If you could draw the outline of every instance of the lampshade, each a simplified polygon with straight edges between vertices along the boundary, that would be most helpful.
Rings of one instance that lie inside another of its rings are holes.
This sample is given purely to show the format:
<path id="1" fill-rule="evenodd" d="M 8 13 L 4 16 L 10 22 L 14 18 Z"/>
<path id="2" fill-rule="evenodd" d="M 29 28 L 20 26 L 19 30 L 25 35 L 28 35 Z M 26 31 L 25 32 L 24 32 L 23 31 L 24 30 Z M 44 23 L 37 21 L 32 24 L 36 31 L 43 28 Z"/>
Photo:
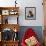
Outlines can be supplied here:
<path id="1" fill-rule="evenodd" d="M 17 32 L 17 29 L 15 27 L 14 32 Z"/>

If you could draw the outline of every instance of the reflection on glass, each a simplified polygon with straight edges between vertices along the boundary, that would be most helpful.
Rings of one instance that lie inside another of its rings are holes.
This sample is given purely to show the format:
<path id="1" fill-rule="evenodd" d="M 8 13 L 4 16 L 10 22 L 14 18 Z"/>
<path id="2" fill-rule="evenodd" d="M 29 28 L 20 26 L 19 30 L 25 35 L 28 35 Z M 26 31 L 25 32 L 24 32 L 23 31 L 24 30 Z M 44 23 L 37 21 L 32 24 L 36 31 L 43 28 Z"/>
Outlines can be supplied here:
<path id="1" fill-rule="evenodd" d="M 12 41 L 18 40 L 18 32 L 14 32 L 14 31 L 8 28 L 5 28 L 2 33 L 2 40 L 5 41 L 14 40 Z"/>
<path id="2" fill-rule="evenodd" d="M 0 42 L 1 40 L 1 31 L 0 33 Z"/>
<path id="3" fill-rule="evenodd" d="M 0 25 L 1 23 L 1 14 L 0 16 Z"/>

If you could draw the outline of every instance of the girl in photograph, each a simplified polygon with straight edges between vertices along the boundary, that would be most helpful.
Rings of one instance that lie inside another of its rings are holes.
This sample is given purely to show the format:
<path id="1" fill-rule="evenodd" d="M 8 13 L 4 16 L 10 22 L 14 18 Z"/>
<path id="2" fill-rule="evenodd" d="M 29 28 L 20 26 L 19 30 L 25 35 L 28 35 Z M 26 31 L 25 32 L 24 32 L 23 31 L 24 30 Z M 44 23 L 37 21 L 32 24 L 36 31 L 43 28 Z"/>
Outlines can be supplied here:
<path id="1" fill-rule="evenodd" d="M 32 11 L 29 11 L 29 13 L 27 17 L 33 17 L 33 15 Z"/>

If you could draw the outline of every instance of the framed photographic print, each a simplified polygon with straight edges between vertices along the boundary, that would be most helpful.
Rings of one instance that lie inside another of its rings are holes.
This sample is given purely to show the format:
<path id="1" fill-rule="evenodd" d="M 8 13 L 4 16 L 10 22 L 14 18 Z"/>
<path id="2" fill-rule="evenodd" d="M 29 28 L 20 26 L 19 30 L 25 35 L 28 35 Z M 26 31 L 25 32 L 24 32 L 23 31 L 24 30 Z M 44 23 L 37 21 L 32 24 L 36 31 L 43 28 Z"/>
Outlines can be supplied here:
<path id="1" fill-rule="evenodd" d="M 28 20 L 36 20 L 36 8 L 34 7 L 25 7 L 25 19 Z"/>
<path id="2" fill-rule="evenodd" d="M 2 15 L 9 15 L 9 10 L 2 10 Z"/>

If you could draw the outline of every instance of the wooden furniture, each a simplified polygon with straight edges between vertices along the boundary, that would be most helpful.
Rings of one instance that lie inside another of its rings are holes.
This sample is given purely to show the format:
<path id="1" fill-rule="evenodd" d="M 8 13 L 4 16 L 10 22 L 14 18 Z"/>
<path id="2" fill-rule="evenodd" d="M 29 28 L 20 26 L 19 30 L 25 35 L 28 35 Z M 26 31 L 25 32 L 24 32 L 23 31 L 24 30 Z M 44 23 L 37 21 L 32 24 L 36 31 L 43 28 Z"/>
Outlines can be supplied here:
<path id="1" fill-rule="evenodd" d="M 3 46 L 18 46 L 18 41 L 5 41 L 4 43 L 3 41 Z"/>
<path id="2" fill-rule="evenodd" d="M 17 21 L 16 23 L 18 24 L 18 19 L 19 13 L 18 14 L 19 10 L 19 7 L 0 7 L 0 12 L 1 24 L 6 24 L 7 23 L 8 25 L 8 17 L 12 16 L 13 18 L 13 16 L 18 18 L 17 19 L 16 21 Z"/>
<path id="3" fill-rule="evenodd" d="M 6 30 L 6 31 L 10 29 L 12 29 L 10 30 L 11 33 L 13 31 L 13 32 L 15 32 L 15 33 L 19 31 L 18 17 L 19 18 L 19 7 L 0 7 L 0 32 L 1 32 L 1 38 L 0 39 L 2 40 L 0 41 L 0 46 L 18 46 L 18 42 L 19 42 L 19 40 L 16 40 L 17 39 L 13 40 L 14 38 L 7 41 L 7 40 L 4 40 L 2 36 L 2 32 L 5 32 L 4 30 Z M 12 20 L 12 19 L 14 19 Z M 9 17 L 10 17 L 10 18 Z M 12 30 L 12 31 L 11 31 Z M 7 33 L 7 32 L 6 32 Z M 7 35 L 8 35 L 8 34 Z M 12 36 L 13 37 L 13 36 Z M 15 36 L 14 36 L 15 37 Z"/>
<path id="4" fill-rule="evenodd" d="M 2 46 L 2 42 L 0 40 L 0 46 Z"/>

